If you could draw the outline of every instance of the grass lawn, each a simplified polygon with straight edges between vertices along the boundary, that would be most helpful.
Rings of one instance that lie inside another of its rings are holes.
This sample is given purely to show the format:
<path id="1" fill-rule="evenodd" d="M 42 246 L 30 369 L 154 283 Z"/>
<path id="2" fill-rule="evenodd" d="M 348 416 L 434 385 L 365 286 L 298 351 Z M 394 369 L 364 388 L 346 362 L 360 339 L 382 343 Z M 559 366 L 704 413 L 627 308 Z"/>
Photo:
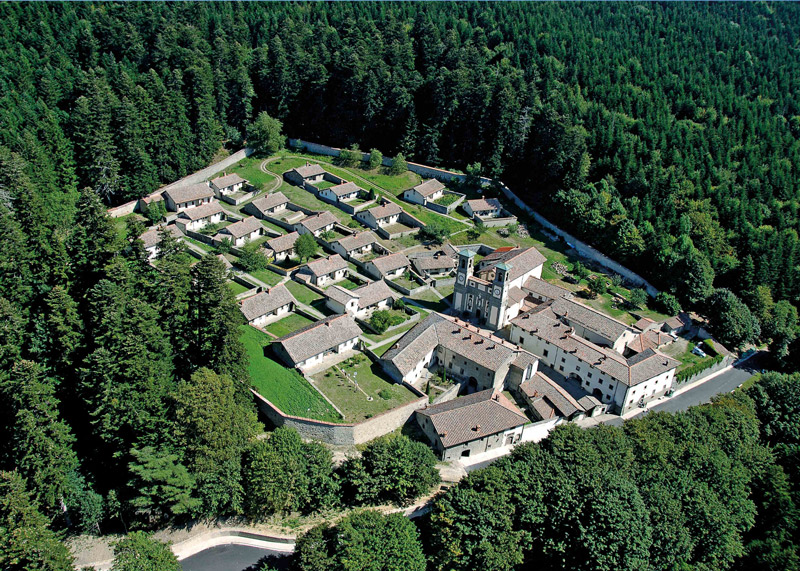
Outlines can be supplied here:
<path id="1" fill-rule="evenodd" d="M 660 349 L 664 354 L 680 361 L 681 363 L 677 370 L 678 372 L 694 365 L 705 359 L 690 352 L 695 348 L 695 343 L 686 340 L 682 338 L 678 338 L 675 342 L 665 346 Z"/>
<path id="2" fill-rule="evenodd" d="M 279 283 L 283 276 L 280 275 L 268 269 L 262 270 L 256 270 L 247 273 L 255 278 L 265 283 L 270 286 L 273 286 Z"/>
<path id="3" fill-rule="evenodd" d="M 291 280 L 286 283 L 287 287 L 298 302 L 308 305 L 310 305 L 316 300 L 321 299 L 324 297 L 309 288 L 297 282 Z"/>
<path id="4" fill-rule="evenodd" d="M 376 355 L 380 357 L 381 356 L 385 353 L 393 346 L 395 342 L 394 341 L 392 342 L 386 343 L 377 347 L 371 350 L 376 354 Z"/>
<path id="5" fill-rule="evenodd" d="M 411 401 L 417 397 L 411 391 L 402 385 L 394 383 L 384 376 L 380 366 L 372 363 L 364 354 L 358 354 L 333 367 L 311 377 L 320 390 L 345 414 L 345 420 L 349 422 L 358 422 Z M 353 381 L 357 381 L 358 388 Z"/>
<path id="6" fill-rule="evenodd" d="M 342 224 L 346 225 L 352 218 L 349 214 L 319 199 L 312 193 L 296 186 L 284 183 L 281 187 L 281 191 L 292 203 L 317 211 L 330 211 Z"/>
<path id="7" fill-rule="evenodd" d="M 368 180 L 379 187 L 397 195 L 408 189 L 420 184 L 422 177 L 415 173 L 408 171 L 400 175 L 389 175 L 387 167 L 379 167 L 378 169 L 372 170 L 368 170 L 359 168 L 351 169 L 355 173 Z"/>
<path id="8" fill-rule="evenodd" d="M 351 290 L 357 289 L 361 285 L 353 281 L 348 278 L 344 279 L 330 285 L 338 285 L 346 289 Z"/>
<path id="9" fill-rule="evenodd" d="M 402 208 L 407 212 L 421 221 L 425 225 L 436 223 L 444 227 L 450 234 L 467 229 L 472 226 L 454 220 L 438 214 L 426 208 L 413 204 L 403 203 Z"/>
<path id="10" fill-rule="evenodd" d="M 283 235 L 287 233 L 285 229 L 270 222 L 265 220 L 260 220 L 261 224 L 265 227 L 270 229 L 278 233 L 278 234 Z"/>
<path id="11" fill-rule="evenodd" d="M 232 170 L 250 182 L 255 188 L 260 190 L 266 187 L 270 187 L 274 184 L 276 179 L 273 175 L 264 172 L 260 170 L 260 165 L 264 159 L 262 158 L 256 158 L 251 156 L 241 161 L 234 166 Z"/>
<path id="12" fill-rule="evenodd" d="M 454 285 L 447 285 L 449 286 L 445 286 L 437 288 L 436 287 L 437 290 L 442 296 L 446 298 L 453 294 L 454 290 Z"/>
<path id="13" fill-rule="evenodd" d="M 301 315 L 293 313 L 281 319 L 266 326 L 264 329 L 278 337 L 282 337 L 314 322 Z"/>
<path id="14" fill-rule="evenodd" d="M 421 284 L 416 281 L 409 278 L 404 275 L 398 278 L 393 278 L 392 281 L 397 284 L 410 290 L 420 287 Z"/>
<path id="15" fill-rule="evenodd" d="M 229 280 L 227 283 L 228 288 L 232 291 L 235 296 L 247 292 L 252 288 L 248 288 L 236 282 Z"/>
<path id="16" fill-rule="evenodd" d="M 215 249 L 210 245 L 195 239 L 186 236 L 185 235 L 183 239 L 205 251 L 205 252 L 214 253 Z"/>
<path id="17" fill-rule="evenodd" d="M 426 289 L 410 297 L 412 299 L 430 311 L 443 312 L 447 310 L 449 306 L 444 300 L 439 298 L 435 293 L 428 289 Z"/>
<path id="18" fill-rule="evenodd" d="M 329 181 L 325 180 L 324 180 L 317 183 L 312 183 L 317 189 L 321 190 L 335 186 L 335 184 Z"/>
<path id="19" fill-rule="evenodd" d="M 395 329 L 380 335 L 369 333 L 365 333 L 364 337 L 370 340 L 370 341 L 379 343 L 380 342 L 400 334 L 404 333 L 409 330 L 415 325 L 420 322 L 418 321 L 413 323 L 399 327 Z"/>
<path id="20" fill-rule="evenodd" d="M 458 201 L 461 197 L 455 194 L 444 194 L 433 202 L 438 205 L 444 206 L 448 206 Z"/>
<path id="21" fill-rule="evenodd" d="M 265 334 L 252 327 L 245 325 L 241 327 L 242 334 L 240 338 L 247 351 L 249 359 L 248 369 L 253 387 L 265 398 L 274 404 L 286 414 L 333 422 L 341 422 L 340 416 L 320 394 L 297 372 L 283 366 L 276 361 L 264 355 L 264 347 L 271 339 Z"/>

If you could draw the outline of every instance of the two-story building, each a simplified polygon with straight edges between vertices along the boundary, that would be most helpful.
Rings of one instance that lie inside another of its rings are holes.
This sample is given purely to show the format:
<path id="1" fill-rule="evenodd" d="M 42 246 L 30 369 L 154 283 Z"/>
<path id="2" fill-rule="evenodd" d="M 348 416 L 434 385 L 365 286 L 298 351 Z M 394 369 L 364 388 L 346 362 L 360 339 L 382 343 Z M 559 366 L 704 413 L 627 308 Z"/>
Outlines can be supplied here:
<path id="1" fill-rule="evenodd" d="M 323 363 L 326 357 L 352 350 L 357 348 L 359 337 L 362 332 L 350 314 L 344 314 L 329 317 L 308 325 L 272 342 L 271 346 L 277 355 L 288 365 L 303 370 Z"/>
<path id="2" fill-rule="evenodd" d="M 206 226 L 213 224 L 217 224 L 223 220 L 224 211 L 218 202 L 209 202 L 199 206 L 188 208 L 180 212 L 176 220 L 176 224 L 184 233 L 188 231 L 198 231 Z"/>
<path id="3" fill-rule="evenodd" d="M 442 197 L 446 188 L 444 184 L 435 179 L 430 179 L 410 189 L 403 192 L 403 197 L 406 201 L 424 206 L 428 202 L 433 202 L 439 198 Z"/>
<path id="4" fill-rule="evenodd" d="M 360 319 L 368 319 L 374 311 L 391 309 L 398 296 L 382 279 L 353 290 L 348 290 L 337 285 L 333 285 L 325 290 L 327 308 L 337 313 L 348 313 Z"/>
<path id="5" fill-rule="evenodd" d="M 319 259 L 308 263 L 305 268 L 301 270 L 301 274 L 308 277 L 311 283 L 321 288 L 346 278 L 348 274 L 348 266 L 346 261 L 337 253 L 326 258 Z"/>
<path id="6" fill-rule="evenodd" d="M 230 225 L 220 230 L 214 238 L 216 241 L 229 240 L 232 246 L 239 248 L 261 236 L 263 227 L 257 218 L 251 216 Z"/>
<path id="7" fill-rule="evenodd" d="M 517 386 L 531 378 L 538 368 L 538 362 L 532 354 L 484 330 L 470 325 L 455 318 L 436 313 L 432 313 L 407 333 L 391 348 L 384 354 L 380 362 L 385 372 L 394 380 L 411 384 L 438 371 L 444 371 L 447 377 L 466 384 L 469 390 L 500 389 L 506 385 Z"/>
<path id="8" fill-rule="evenodd" d="M 384 203 L 386 204 L 357 212 L 355 216 L 358 221 L 373 229 L 388 226 L 399 222 L 401 214 L 403 211 L 401 207 L 395 203 L 391 202 Z"/>
<path id="9" fill-rule="evenodd" d="M 245 299 L 240 302 L 240 308 L 248 324 L 255 326 L 263 326 L 277 320 L 282 316 L 294 310 L 296 306 L 296 301 L 285 285 L 280 284 L 267 291 L 262 292 Z"/>
<path id="10" fill-rule="evenodd" d="M 401 252 L 382 256 L 369 261 L 365 265 L 365 270 L 369 275 L 375 279 L 390 279 L 402 276 L 410 268 L 410 262 L 406 256 Z"/>
<path id="11" fill-rule="evenodd" d="M 374 234 L 370 231 L 364 231 L 335 240 L 331 244 L 332 249 L 343 257 L 347 259 L 353 258 L 357 259 L 373 252 L 379 244 L 378 240 Z"/>
<path id="12" fill-rule="evenodd" d="M 268 216 L 272 217 L 286 210 L 290 201 L 282 192 L 278 191 L 262 197 L 258 198 L 247 204 L 242 209 L 242 211 L 262 219 Z"/>
<path id="13" fill-rule="evenodd" d="M 271 254 L 276 262 L 281 262 L 296 255 L 296 249 L 295 245 L 300 234 L 296 232 L 292 232 L 269 240 L 264 244 L 269 254 Z"/>
<path id="14" fill-rule="evenodd" d="M 249 182 L 236 173 L 231 173 L 211 180 L 211 187 L 217 196 L 218 197 L 230 195 L 242 190 Z"/>
<path id="15" fill-rule="evenodd" d="M 167 211 L 179 212 L 211 203 L 214 196 L 214 192 L 207 183 L 199 183 L 186 186 L 182 186 L 164 191 L 163 196 L 166 202 Z"/>
<path id="16" fill-rule="evenodd" d="M 320 197 L 324 198 L 333 203 L 341 202 L 345 202 L 356 199 L 362 191 L 359 186 L 352 182 L 346 182 L 319 191 Z"/>
<path id="17" fill-rule="evenodd" d="M 293 229 L 300 234 L 311 234 L 316 237 L 333 229 L 337 222 L 336 218 L 330 211 L 324 211 L 317 214 L 309 216 L 293 225 Z"/>

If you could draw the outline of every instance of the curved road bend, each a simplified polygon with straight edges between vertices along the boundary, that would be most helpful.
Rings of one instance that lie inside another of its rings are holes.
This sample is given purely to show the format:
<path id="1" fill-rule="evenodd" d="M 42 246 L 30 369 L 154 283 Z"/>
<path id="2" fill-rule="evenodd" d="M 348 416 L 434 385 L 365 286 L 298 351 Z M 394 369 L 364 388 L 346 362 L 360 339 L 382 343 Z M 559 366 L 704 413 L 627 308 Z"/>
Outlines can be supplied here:
<path id="1" fill-rule="evenodd" d="M 244 571 L 250 568 L 257 569 L 265 562 L 278 571 L 288 569 L 291 557 L 284 553 L 243 545 L 229 544 L 217 546 L 207 549 L 180 561 L 183 571 Z"/>

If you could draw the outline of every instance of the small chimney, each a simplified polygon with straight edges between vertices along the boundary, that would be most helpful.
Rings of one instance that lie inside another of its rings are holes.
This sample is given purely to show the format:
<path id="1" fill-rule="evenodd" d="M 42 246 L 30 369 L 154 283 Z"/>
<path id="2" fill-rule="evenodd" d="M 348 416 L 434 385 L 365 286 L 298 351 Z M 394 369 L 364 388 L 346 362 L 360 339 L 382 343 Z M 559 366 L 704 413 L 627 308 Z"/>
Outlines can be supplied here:
<path id="1" fill-rule="evenodd" d="M 477 426 L 473 427 L 473 431 L 477 432 L 480 431 L 481 427 L 480 425 L 475 425 Z"/>

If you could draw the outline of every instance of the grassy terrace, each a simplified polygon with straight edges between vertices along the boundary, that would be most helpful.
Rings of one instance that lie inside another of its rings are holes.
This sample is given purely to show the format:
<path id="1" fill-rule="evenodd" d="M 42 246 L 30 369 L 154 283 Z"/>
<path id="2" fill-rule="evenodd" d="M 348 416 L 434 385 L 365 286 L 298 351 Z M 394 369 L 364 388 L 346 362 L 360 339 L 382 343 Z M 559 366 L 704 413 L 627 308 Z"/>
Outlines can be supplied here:
<path id="1" fill-rule="evenodd" d="M 291 280 L 286 283 L 287 287 L 298 302 L 308 305 L 310 305 L 315 301 L 323 298 L 323 296 L 315 292 L 309 288 L 295 281 Z"/>
<path id="2" fill-rule="evenodd" d="M 230 281 L 226 282 L 228 288 L 232 291 L 235 296 L 246 292 L 250 289 L 236 282 L 228 280 Z"/>
<path id="3" fill-rule="evenodd" d="M 268 269 L 259 270 L 248 272 L 251 276 L 265 283 L 270 286 L 273 286 L 279 283 L 282 278 L 282 276 Z"/>
<path id="4" fill-rule="evenodd" d="M 443 206 L 448 206 L 454 203 L 460 199 L 460 196 L 453 194 L 448 194 L 446 193 L 434 201 L 435 204 Z"/>
<path id="5" fill-rule="evenodd" d="M 198 247 L 204 251 L 210 253 L 214 253 L 215 249 L 210 245 L 195 239 L 185 236 L 182 239 Z"/>
<path id="6" fill-rule="evenodd" d="M 277 337 L 282 337 L 291 333 L 309 324 L 313 323 L 313 321 L 301 315 L 293 313 L 281 319 L 266 326 L 264 329 Z"/>
<path id="7" fill-rule="evenodd" d="M 418 398 L 406 387 L 394 383 L 383 375 L 379 365 L 372 363 L 364 354 L 357 354 L 334 367 L 313 376 L 312 379 L 316 386 L 344 413 L 346 422 L 359 422 Z M 358 387 L 353 381 L 357 381 Z"/>
<path id="8" fill-rule="evenodd" d="M 271 340 L 268 336 L 254 328 L 245 325 L 241 327 L 242 334 L 240 338 L 247 351 L 249 359 L 248 369 L 252 384 L 256 391 L 279 408 L 286 414 L 333 422 L 341 422 L 340 416 L 320 394 L 296 371 L 288 369 L 272 359 L 264 355 L 264 346 Z"/>
<path id="9" fill-rule="evenodd" d="M 439 298 L 434 292 L 429 289 L 426 289 L 410 297 L 410 298 L 418 303 L 426 309 L 430 311 L 442 312 L 446 311 L 449 307 L 445 300 Z"/>
<path id="10" fill-rule="evenodd" d="M 380 343 L 380 342 L 395 336 L 406 332 L 419 322 L 418 321 L 397 328 L 379 335 L 371 333 L 365 333 L 363 336 L 373 342 Z"/>
<path id="11" fill-rule="evenodd" d="M 420 220 L 423 224 L 427 225 L 435 223 L 445 227 L 450 234 L 469 229 L 471 225 L 465 224 L 438 214 L 428 209 L 421 206 L 407 203 L 402 203 L 402 208 L 411 215 Z"/>
<path id="12" fill-rule="evenodd" d="M 256 189 L 261 190 L 265 188 L 271 188 L 275 183 L 275 176 L 261 171 L 260 166 L 264 159 L 262 158 L 256 158 L 251 156 L 241 161 L 234 166 L 232 170 L 250 182 Z"/>

